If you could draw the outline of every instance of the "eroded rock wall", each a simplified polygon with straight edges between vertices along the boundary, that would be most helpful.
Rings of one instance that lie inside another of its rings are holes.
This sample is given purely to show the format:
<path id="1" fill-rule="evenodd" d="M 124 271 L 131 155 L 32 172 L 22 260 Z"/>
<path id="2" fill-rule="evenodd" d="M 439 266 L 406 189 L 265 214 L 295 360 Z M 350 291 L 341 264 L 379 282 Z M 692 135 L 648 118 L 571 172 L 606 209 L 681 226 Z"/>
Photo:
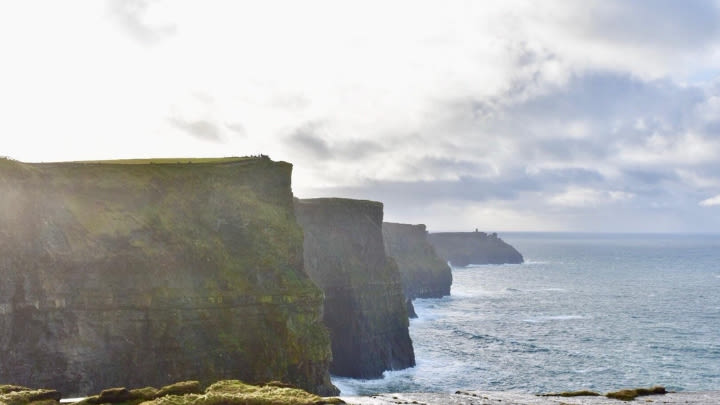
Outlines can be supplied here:
<path id="1" fill-rule="evenodd" d="M 0 158 L 0 381 L 22 385 L 56 387 L 64 396 L 85 394 L 114 386 L 160 386 L 177 381 L 195 379 L 206 382 L 236 377 L 248 381 L 282 380 L 317 393 L 332 394 L 337 391 L 329 382 L 330 345 L 328 333 L 321 320 L 322 292 L 310 281 L 303 269 L 302 232 L 294 218 L 290 180 L 292 165 L 263 157 L 196 161 L 177 163 L 165 161 L 39 164 L 26 164 Z"/>
<path id="2" fill-rule="evenodd" d="M 428 240 L 426 226 L 422 224 L 416 225 L 384 222 L 382 228 L 384 241 L 387 254 L 395 260 L 398 265 L 402 279 L 403 290 L 407 299 L 422 298 L 438 298 L 449 295 L 452 282 L 452 274 L 447 262 L 439 257 Z"/>
<path id="3" fill-rule="evenodd" d="M 295 201 L 296 214 L 304 234 L 305 269 L 313 280 L 321 287 L 325 294 L 324 319 L 330 331 L 333 355 L 330 372 L 336 375 L 363 378 L 380 378 L 383 371 L 407 368 L 415 365 L 413 349 L 408 330 L 408 320 L 399 271 L 394 261 L 386 256 L 383 241 L 382 229 L 383 205 L 379 202 L 343 199 L 308 199 Z"/>
<path id="4" fill-rule="evenodd" d="M 429 240 L 440 257 L 450 262 L 454 267 L 463 267 L 472 264 L 491 264 L 522 263 L 524 260 L 521 254 L 513 247 L 502 240 L 495 234 L 489 234 L 477 232 L 464 232 L 430 233 Z"/>

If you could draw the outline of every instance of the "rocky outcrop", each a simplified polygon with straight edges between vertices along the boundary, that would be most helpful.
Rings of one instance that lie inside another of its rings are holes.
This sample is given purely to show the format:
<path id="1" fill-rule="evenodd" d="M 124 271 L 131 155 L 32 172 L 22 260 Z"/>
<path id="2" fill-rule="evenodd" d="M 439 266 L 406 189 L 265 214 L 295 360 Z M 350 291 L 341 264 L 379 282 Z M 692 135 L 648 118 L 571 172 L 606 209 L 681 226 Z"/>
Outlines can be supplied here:
<path id="1" fill-rule="evenodd" d="M 422 224 L 414 225 L 384 222 L 382 229 L 386 252 L 397 262 L 401 274 L 404 293 L 407 299 L 422 298 L 437 298 L 449 295 L 452 282 L 452 274 L 447 262 L 439 257 L 428 240 L 426 226 Z"/>
<path id="2" fill-rule="evenodd" d="M 55 387 L 65 395 L 80 395 L 114 386 L 161 386 L 173 381 L 193 379 L 207 382 L 229 377 L 253 381 L 283 380 L 319 394 L 337 393 L 329 381 L 328 366 L 331 357 L 328 333 L 321 320 L 322 294 L 303 270 L 302 231 L 295 220 L 290 186 L 292 165 L 262 157 L 182 161 L 119 161 L 87 163 L 26 164 L 0 158 L 0 352 L 0 381 L 13 384 Z"/>
<path id="3" fill-rule="evenodd" d="M 414 367 L 414 354 L 408 330 L 408 321 L 398 268 L 394 261 L 386 256 L 382 236 L 383 205 L 377 202 L 345 199 L 309 199 L 296 201 L 296 215 L 304 234 L 305 269 L 313 280 L 321 287 L 325 294 L 324 320 L 330 330 L 333 358 L 330 370 L 335 375 L 359 378 L 377 378 L 382 376 L 383 371 Z"/>
<path id="4" fill-rule="evenodd" d="M 0 405 L 27 405 L 31 404 L 36 405 L 58 405 L 61 398 L 61 393 L 55 390 L 41 389 L 34 389 L 12 385 L 0 385 Z"/>
<path id="5" fill-rule="evenodd" d="M 272 381 L 264 384 L 247 384 L 238 380 L 222 380 L 214 383 L 203 390 L 199 381 L 184 381 L 160 388 L 146 387 L 132 390 L 124 387 L 107 388 L 97 395 L 90 396 L 73 403 L 80 405 L 168 405 L 172 404 L 195 405 L 302 405 L 325 405 L 346 404 L 340 398 L 330 397 L 320 397 L 288 384 L 276 381 Z M 0 405 L 59 405 L 61 397 L 58 391 L 44 389 L 33 389 L 17 386 L 0 385 Z"/>
<path id="6" fill-rule="evenodd" d="M 455 267 L 463 267 L 472 264 L 491 264 L 522 263 L 524 260 L 522 256 L 516 249 L 499 238 L 496 233 L 490 234 L 475 231 L 477 232 L 470 232 L 429 233 L 429 241 L 434 247 L 439 256 L 448 261 Z"/>

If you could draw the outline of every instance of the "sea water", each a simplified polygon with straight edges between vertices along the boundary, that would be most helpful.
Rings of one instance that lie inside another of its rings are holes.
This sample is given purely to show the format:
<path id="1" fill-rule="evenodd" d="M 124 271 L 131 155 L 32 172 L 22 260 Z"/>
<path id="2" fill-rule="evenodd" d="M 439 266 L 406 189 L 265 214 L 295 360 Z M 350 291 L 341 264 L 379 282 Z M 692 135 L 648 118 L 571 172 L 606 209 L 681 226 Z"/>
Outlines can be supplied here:
<path id="1" fill-rule="evenodd" d="M 414 300 L 418 318 L 410 321 L 410 332 L 415 348 L 417 366 L 406 370 L 386 372 L 381 380 L 362 380 L 334 377 L 333 381 L 345 395 L 365 395 L 383 392 L 451 392 L 464 389 L 487 390 L 510 390 L 532 393 L 586 389 L 609 391 L 627 387 L 662 385 L 671 390 L 720 390 L 720 235 L 622 235 L 510 233 L 501 236 L 524 255 L 526 263 L 518 265 L 491 265 L 454 268 L 451 297 Z"/>

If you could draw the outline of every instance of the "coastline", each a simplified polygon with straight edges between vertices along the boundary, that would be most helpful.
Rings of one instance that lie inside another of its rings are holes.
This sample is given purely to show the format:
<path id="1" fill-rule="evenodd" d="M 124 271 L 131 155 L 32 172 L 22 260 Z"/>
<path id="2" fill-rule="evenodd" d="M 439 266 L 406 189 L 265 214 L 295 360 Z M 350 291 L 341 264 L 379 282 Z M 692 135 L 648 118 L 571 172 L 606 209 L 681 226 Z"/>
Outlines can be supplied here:
<path id="1" fill-rule="evenodd" d="M 607 405 L 629 403 L 678 404 L 691 404 L 704 405 L 720 403 L 720 390 L 716 391 L 680 392 L 673 392 L 665 394 L 639 397 L 634 400 L 628 401 L 608 398 L 603 396 L 597 397 L 586 396 L 580 397 L 544 397 L 531 394 L 503 391 L 464 391 L 453 394 L 449 393 L 391 393 L 368 396 L 342 396 L 338 397 L 350 405 L 379 405 L 412 404 L 437 405 L 495 405 L 502 404 L 525 405 Z"/>
<path id="2" fill-rule="evenodd" d="M 452 393 L 387 393 L 368 396 L 336 396 L 348 405 L 387 405 L 410 404 L 437 405 L 487 405 L 491 404 L 536 405 L 608 405 L 626 403 L 681 404 L 691 404 L 704 405 L 720 403 L 720 390 L 714 391 L 682 392 L 669 392 L 665 394 L 639 397 L 633 400 L 627 401 L 609 398 L 604 396 L 552 397 L 509 391 L 478 391 L 471 390 Z M 88 398 L 69 398 L 59 401 L 64 404 L 71 404 Z"/>

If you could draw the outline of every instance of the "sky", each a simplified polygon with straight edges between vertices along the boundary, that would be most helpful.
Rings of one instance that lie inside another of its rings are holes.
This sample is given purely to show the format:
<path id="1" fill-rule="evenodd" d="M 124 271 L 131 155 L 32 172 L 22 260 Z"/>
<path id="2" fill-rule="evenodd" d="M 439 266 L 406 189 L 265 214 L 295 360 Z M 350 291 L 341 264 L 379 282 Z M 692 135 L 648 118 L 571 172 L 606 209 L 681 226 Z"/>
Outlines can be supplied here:
<path id="1" fill-rule="evenodd" d="M 293 163 L 293 191 L 300 198 L 335 196 L 383 201 L 387 221 L 427 224 L 429 230 L 632 232 L 720 232 L 720 1 L 622 0 L 375 1 L 93 0 L 0 0 L 0 155 L 30 162 L 158 157 L 195 157 L 264 155 Z"/>

